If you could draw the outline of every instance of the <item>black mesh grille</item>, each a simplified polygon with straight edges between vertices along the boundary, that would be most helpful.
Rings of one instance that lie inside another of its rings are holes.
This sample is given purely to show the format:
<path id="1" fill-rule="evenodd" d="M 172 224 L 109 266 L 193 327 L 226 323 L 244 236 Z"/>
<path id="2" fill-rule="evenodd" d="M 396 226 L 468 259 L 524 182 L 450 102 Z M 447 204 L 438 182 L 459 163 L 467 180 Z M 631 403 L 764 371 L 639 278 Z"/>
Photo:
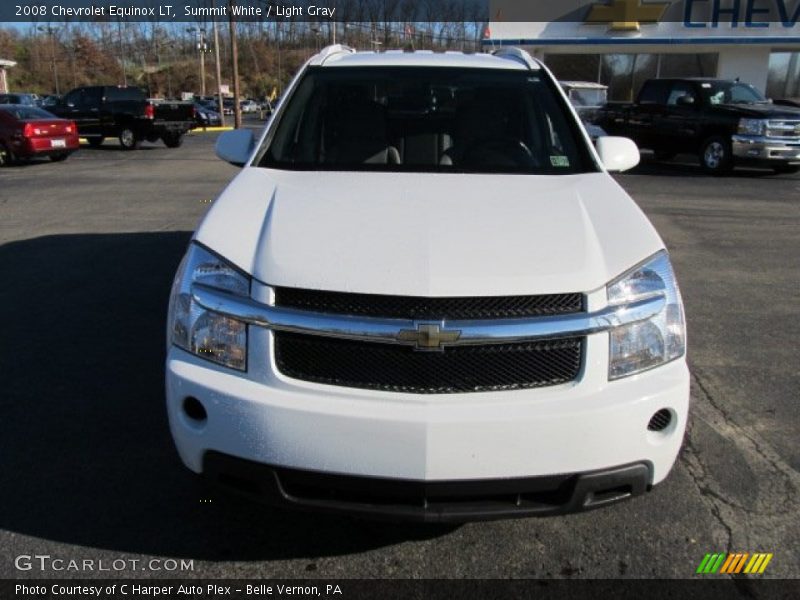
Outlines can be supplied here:
<path id="1" fill-rule="evenodd" d="M 275 288 L 275 305 L 311 311 L 362 316 L 415 319 L 421 320 L 428 319 L 438 320 L 516 318 L 566 314 L 584 311 L 584 295 L 579 293 L 527 296 L 479 297 L 439 297 L 435 298 L 346 293 L 284 288 Z"/>
<path id="2" fill-rule="evenodd" d="M 275 359 L 279 372 L 296 379 L 346 387 L 410 393 L 433 394 L 508 390 L 552 386 L 572 381 L 578 377 L 582 362 L 583 338 L 577 338 L 529 343 L 452 347 L 440 352 L 422 352 L 406 346 L 348 341 L 322 337 L 275 332 Z"/>

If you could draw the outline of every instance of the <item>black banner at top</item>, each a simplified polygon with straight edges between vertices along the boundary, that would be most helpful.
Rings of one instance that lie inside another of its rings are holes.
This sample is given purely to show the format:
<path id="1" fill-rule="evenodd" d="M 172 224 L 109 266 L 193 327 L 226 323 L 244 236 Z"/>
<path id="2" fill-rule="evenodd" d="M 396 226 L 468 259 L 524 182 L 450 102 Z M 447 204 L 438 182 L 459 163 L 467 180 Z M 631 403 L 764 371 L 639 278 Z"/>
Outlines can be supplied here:
<path id="1" fill-rule="evenodd" d="M 500 22 L 594 23 L 605 22 L 675 23 L 699 22 L 729 25 L 738 29 L 759 29 L 773 24 L 792 29 L 800 23 L 800 0 L 460 0 L 447 2 L 435 0 L 1 0 L 0 5 L 0 22 L 157 22 L 161 23 L 226 21 L 231 18 L 244 22 L 358 22 L 367 23 L 464 22 L 477 23 Z"/>

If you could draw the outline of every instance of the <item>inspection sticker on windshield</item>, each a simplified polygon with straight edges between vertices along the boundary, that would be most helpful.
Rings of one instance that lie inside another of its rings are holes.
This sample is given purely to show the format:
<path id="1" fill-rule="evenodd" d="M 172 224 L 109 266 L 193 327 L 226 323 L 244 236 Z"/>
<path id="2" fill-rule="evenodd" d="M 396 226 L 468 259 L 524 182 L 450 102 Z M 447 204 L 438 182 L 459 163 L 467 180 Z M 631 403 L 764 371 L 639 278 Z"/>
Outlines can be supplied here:
<path id="1" fill-rule="evenodd" d="M 557 167 L 569 167 L 570 165 L 569 158 L 566 156 L 551 156 L 550 158 L 552 166 Z"/>

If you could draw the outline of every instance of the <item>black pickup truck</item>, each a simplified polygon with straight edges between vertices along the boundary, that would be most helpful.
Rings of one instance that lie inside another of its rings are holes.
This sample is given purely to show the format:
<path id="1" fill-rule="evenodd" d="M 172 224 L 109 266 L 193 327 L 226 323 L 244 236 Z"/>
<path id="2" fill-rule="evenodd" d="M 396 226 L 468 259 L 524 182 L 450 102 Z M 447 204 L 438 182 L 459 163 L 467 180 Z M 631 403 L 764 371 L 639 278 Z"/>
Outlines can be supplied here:
<path id="1" fill-rule="evenodd" d="M 144 91 L 138 87 L 91 86 L 77 88 L 71 91 L 55 106 L 49 110 L 56 115 L 76 122 L 81 136 L 86 138 L 91 146 L 100 146 L 106 137 L 117 137 L 125 150 L 137 149 L 143 140 L 153 142 L 161 139 L 167 147 L 173 148 L 181 145 L 185 133 L 195 126 L 194 107 L 192 103 L 168 102 L 154 103 L 149 101 Z"/>
<path id="2" fill-rule="evenodd" d="M 594 122 L 610 134 L 632 138 L 640 147 L 654 150 L 657 159 L 666 160 L 680 153 L 696 153 L 704 170 L 714 174 L 727 174 L 735 165 L 766 167 L 780 173 L 800 172 L 800 108 L 774 105 L 752 86 L 736 81 L 694 78 L 683 79 L 653 79 L 645 82 L 635 103 L 609 103 L 597 111 Z"/>

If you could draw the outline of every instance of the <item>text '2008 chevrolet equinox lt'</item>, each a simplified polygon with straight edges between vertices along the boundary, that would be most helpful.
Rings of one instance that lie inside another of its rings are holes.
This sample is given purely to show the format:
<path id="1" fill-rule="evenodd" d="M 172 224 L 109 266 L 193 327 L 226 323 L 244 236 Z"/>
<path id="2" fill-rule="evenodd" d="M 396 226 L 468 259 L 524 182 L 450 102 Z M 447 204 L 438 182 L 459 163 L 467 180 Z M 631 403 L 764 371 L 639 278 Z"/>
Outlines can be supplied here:
<path id="1" fill-rule="evenodd" d="M 202 219 L 176 275 L 169 308 L 166 390 L 171 431 L 181 458 L 190 470 L 269 502 L 309 509 L 406 520 L 454 521 L 563 513 L 600 507 L 644 492 L 667 477 L 682 443 L 690 400 L 683 307 L 665 245 L 642 212 L 608 173 L 635 167 L 639 151 L 629 139 L 601 136 L 594 148 L 556 81 L 544 66 L 517 48 L 486 54 L 406 52 L 362 53 L 335 45 L 315 56 L 302 68 L 258 141 L 248 129 L 224 133 L 217 142 L 218 156 L 243 168 Z"/>

